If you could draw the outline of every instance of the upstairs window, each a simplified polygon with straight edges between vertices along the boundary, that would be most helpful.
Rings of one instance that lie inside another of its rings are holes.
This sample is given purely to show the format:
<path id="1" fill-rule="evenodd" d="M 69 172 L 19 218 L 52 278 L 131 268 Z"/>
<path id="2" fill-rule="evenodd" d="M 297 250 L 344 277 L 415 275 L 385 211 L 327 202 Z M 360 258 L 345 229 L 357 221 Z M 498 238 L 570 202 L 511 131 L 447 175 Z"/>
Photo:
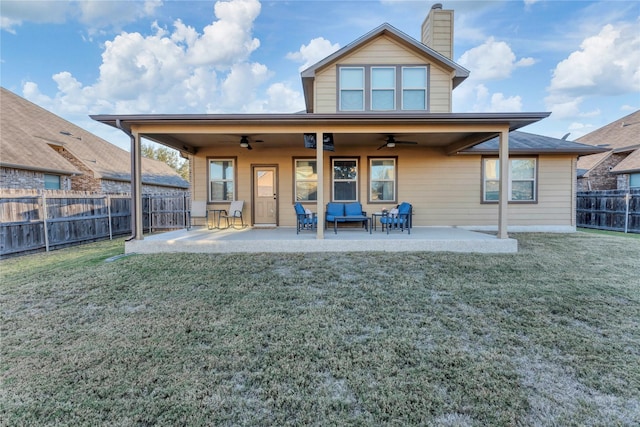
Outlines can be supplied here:
<path id="1" fill-rule="evenodd" d="M 338 111 L 346 112 L 363 111 L 428 111 L 428 91 L 429 67 L 425 65 L 364 65 L 362 66 L 338 66 Z"/>
<path id="2" fill-rule="evenodd" d="M 364 68 L 360 67 L 344 67 L 340 69 L 340 111 L 364 111 L 364 97 L 365 87 Z"/>
<path id="3" fill-rule="evenodd" d="M 371 110 L 395 110 L 395 103 L 396 83 L 395 68 L 391 67 L 371 67 Z"/>
<path id="4" fill-rule="evenodd" d="M 426 67 L 402 67 L 402 110 L 426 110 L 427 90 L 427 72 Z"/>

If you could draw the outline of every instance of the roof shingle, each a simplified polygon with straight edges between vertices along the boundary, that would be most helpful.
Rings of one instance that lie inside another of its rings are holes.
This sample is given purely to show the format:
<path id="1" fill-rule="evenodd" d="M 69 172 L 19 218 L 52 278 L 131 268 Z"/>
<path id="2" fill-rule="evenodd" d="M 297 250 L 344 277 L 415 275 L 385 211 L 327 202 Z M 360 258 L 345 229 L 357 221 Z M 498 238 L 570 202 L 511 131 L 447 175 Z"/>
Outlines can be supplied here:
<path id="1" fill-rule="evenodd" d="M 123 181 L 130 181 L 130 156 L 128 152 L 34 104 L 4 88 L 0 88 L 0 126 L 1 130 L 0 141 L 1 153 L 0 162 L 2 166 L 31 170 L 48 171 L 64 174 L 80 174 L 78 170 L 54 150 L 51 146 L 60 146 L 69 152 L 93 172 L 95 178 Z M 142 158 L 142 183 L 181 188 L 188 188 L 189 184 L 165 163 L 152 159 Z"/>

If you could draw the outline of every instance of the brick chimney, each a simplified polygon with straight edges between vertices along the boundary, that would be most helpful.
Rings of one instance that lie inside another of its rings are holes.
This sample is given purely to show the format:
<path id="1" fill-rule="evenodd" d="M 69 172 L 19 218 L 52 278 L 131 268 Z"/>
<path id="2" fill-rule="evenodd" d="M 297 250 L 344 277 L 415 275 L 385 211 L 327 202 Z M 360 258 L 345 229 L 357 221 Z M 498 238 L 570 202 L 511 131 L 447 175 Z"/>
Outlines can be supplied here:
<path id="1" fill-rule="evenodd" d="M 453 40 L 454 10 L 442 10 L 442 4 L 438 3 L 433 5 L 422 25 L 421 38 L 422 43 L 450 59 L 453 59 Z"/>

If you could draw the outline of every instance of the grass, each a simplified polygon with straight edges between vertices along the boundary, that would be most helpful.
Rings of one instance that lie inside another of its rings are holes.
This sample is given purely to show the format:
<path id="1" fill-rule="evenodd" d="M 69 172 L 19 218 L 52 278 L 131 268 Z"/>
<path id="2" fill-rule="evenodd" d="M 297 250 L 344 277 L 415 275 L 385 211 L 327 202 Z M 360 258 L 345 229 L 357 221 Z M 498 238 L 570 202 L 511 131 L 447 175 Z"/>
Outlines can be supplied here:
<path id="1" fill-rule="evenodd" d="M 123 252 L 123 241 L 105 242 L 2 261 L 1 305 L 2 309 L 0 420 L 4 425 L 191 425 L 373 425 L 504 426 L 639 425 L 640 415 L 640 240 L 577 232 L 572 235 L 519 235 L 520 253 L 507 255 L 428 253 L 206 255 L 183 254 L 135 255 L 104 263 L 105 259 Z"/>

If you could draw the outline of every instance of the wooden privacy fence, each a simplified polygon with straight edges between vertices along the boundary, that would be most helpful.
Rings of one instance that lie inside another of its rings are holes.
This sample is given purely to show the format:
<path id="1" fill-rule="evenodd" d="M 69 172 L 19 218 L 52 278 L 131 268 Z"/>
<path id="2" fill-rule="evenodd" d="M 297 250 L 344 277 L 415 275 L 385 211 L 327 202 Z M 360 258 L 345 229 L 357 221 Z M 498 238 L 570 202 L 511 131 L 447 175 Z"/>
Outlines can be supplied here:
<path id="1" fill-rule="evenodd" d="M 640 189 L 634 189 L 630 190 L 610 190 L 577 192 L 577 201 L 576 218 L 578 227 L 635 233 L 640 233 Z"/>
<path id="2" fill-rule="evenodd" d="M 29 251 L 44 250 L 106 238 L 131 233 L 131 198 L 129 194 L 102 194 L 62 191 L 17 192 L 4 190 L 0 195 L 0 256 L 15 254 Z M 187 192 L 176 193 L 143 195 L 142 202 L 144 231 L 150 232 L 160 230 L 183 228 L 187 227 L 189 196 Z"/>

